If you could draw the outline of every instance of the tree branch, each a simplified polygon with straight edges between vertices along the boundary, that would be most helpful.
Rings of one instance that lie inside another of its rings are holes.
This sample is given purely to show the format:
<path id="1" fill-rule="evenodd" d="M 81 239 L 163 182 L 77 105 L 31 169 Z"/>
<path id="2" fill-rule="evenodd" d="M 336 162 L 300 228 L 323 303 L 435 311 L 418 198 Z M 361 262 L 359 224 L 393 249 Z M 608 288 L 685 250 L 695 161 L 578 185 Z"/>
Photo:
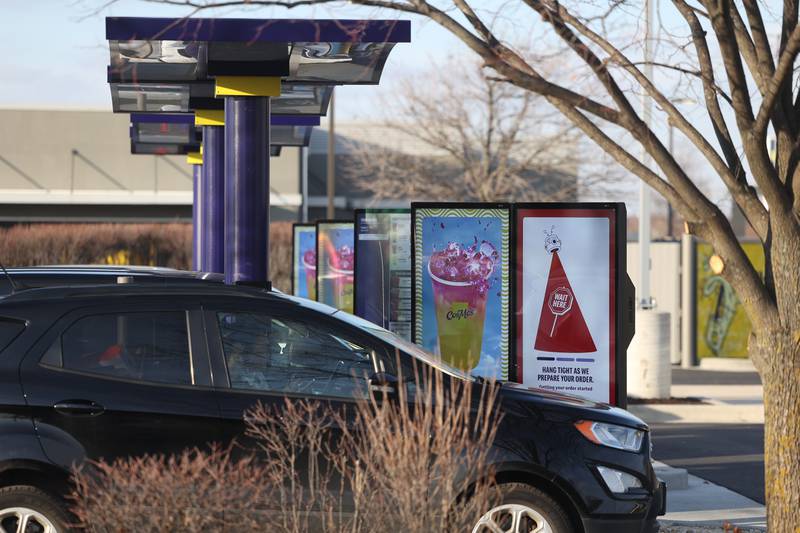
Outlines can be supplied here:
<path id="1" fill-rule="evenodd" d="M 619 64 L 634 77 L 646 92 L 667 114 L 671 123 L 675 124 L 700 151 L 722 179 L 741 209 L 755 219 L 762 219 L 762 225 L 766 225 L 766 212 L 755 193 L 743 180 L 739 180 L 709 142 L 685 117 L 665 95 L 617 48 L 583 23 L 562 6 L 554 3 L 554 8 L 560 17 L 598 46 L 609 55 L 610 59 Z M 674 179 L 690 180 L 679 172 Z M 690 187 L 691 194 L 699 192 Z M 713 204 L 709 201 L 706 207 L 710 208 Z M 674 177 L 668 174 L 671 182 Z"/>
<path id="2" fill-rule="evenodd" d="M 757 70 L 751 70 L 755 78 L 757 76 L 764 80 L 771 78 L 775 68 L 773 61 L 772 52 L 767 33 L 761 14 L 760 9 L 756 0 L 743 0 L 743 4 L 748 18 L 752 40 L 757 59 Z M 730 8 L 732 13 L 738 14 L 735 3 L 732 2 Z"/>
<path id="3" fill-rule="evenodd" d="M 753 76 L 759 91 L 763 92 L 765 85 L 765 79 L 760 65 L 757 51 L 746 25 L 739 12 L 734 8 L 731 13 L 737 44 L 750 72 Z M 771 73 L 766 76 L 771 76 Z"/>
<path id="4" fill-rule="evenodd" d="M 786 212 L 791 207 L 767 152 L 765 133 L 767 129 L 755 130 L 755 120 L 740 56 L 737 51 L 732 33 L 732 22 L 729 9 L 730 5 L 728 1 L 703 0 L 711 18 L 712 27 L 717 37 L 731 89 L 731 94 L 734 104 L 734 114 L 753 176 L 764 194 L 770 207 Z"/>
<path id="5" fill-rule="evenodd" d="M 796 26 L 787 40 L 784 48 L 779 59 L 778 65 L 772 77 L 770 78 L 765 92 L 764 97 L 753 127 L 754 134 L 760 137 L 765 137 L 770 118 L 776 105 L 777 104 L 786 84 L 791 82 L 791 75 L 794 69 L 794 64 L 800 51 L 800 26 Z"/>
<path id="6" fill-rule="evenodd" d="M 744 182 L 740 182 L 706 139 L 677 109 L 671 101 L 618 49 L 605 39 L 585 25 L 560 4 L 552 1 L 549 17 L 553 21 L 556 17 L 569 24 L 608 54 L 612 60 L 623 66 L 655 101 L 661 106 L 676 125 L 704 155 L 726 184 L 737 202 L 742 205 L 743 211 L 750 213 L 753 218 L 763 218 L 762 224 L 766 225 L 766 212 L 754 192 Z M 631 108 L 630 120 L 625 127 L 637 138 L 666 174 L 670 182 L 686 201 L 692 203 L 696 212 L 713 217 L 717 210 L 715 205 L 704 197 L 649 128 L 641 121 L 636 113 Z M 562 31 L 569 39 L 578 40 L 575 36 Z"/>

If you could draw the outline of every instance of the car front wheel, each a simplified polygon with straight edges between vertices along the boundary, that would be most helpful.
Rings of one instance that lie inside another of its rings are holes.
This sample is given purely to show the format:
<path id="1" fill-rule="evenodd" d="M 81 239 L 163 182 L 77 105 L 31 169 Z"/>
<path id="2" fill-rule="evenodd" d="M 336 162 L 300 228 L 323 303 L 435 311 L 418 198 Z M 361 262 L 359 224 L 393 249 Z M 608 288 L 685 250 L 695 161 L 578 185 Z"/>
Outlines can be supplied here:
<path id="1" fill-rule="evenodd" d="M 62 504 L 58 499 L 35 487 L 18 485 L 0 489 L 0 533 L 63 533 L 67 531 L 68 516 Z"/>
<path id="2" fill-rule="evenodd" d="M 499 486 L 500 496 L 493 506 L 480 518 L 471 533 L 572 533 L 573 529 L 570 525 L 570 521 L 565 512 L 556 501 L 543 492 L 529 485 L 518 483 L 510 483 Z"/>

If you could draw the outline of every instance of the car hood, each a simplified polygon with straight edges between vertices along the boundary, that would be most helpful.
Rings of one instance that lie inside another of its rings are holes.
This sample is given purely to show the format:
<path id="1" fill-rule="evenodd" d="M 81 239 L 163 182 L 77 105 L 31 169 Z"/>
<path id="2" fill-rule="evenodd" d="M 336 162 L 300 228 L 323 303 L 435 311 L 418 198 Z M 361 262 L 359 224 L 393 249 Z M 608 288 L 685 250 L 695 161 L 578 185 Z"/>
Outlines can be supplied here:
<path id="1" fill-rule="evenodd" d="M 500 389 L 501 400 L 518 402 L 548 417 L 556 416 L 575 420 L 584 419 L 623 425 L 646 430 L 647 426 L 643 421 L 626 410 L 606 404 L 592 401 L 572 395 L 560 393 L 538 388 L 528 387 L 517 383 L 503 382 Z"/>

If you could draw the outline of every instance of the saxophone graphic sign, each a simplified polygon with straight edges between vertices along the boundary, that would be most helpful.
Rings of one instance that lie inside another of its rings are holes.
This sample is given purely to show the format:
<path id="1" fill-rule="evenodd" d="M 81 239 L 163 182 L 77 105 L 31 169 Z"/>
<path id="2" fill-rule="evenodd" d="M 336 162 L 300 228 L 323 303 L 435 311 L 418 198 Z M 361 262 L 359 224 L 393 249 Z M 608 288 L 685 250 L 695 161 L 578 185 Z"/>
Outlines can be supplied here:
<path id="1" fill-rule="evenodd" d="M 709 259 L 714 253 L 712 247 L 705 243 L 698 243 L 697 248 L 697 285 L 696 289 L 697 307 L 697 352 L 699 357 L 740 357 L 744 358 L 748 356 L 747 344 L 751 329 L 751 324 L 742 307 L 739 299 L 730 284 L 721 276 L 713 273 L 709 265 Z M 745 242 L 740 244 L 756 270 L 763 276 L 765 268 L 765 260 L 763 248 L 759 242 Z"/>
<path id="2" fill-rule="evenodd" d="M 621 223 L 624 229 L 624 209 L 615 204 L 533 204 L 516 206 L 514 213 L 515 243 L 515 302 L 516 378 L 525 385 L 582 396 L 589 399 L 617 404 L 617 344 L 618 240 L 618 213 L 622 209 Z"/>

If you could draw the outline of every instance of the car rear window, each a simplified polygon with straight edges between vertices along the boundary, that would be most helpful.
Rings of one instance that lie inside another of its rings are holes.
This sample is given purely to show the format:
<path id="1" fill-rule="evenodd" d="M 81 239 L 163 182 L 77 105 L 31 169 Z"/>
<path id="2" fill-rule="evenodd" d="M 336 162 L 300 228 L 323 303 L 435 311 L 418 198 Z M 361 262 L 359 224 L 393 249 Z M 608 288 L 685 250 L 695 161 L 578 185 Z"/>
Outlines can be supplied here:
<path id="1" fill-rule="evenodd" d="M 27 327 L 23 321 L 10 319 L 0 318 L 0 353 Z"/>
<path id="2" fill-rule="evenodd" d="M 79 372 L 140 381 L 186 385 L 192 383 L 192 377 L 186 313 L 182 311 L 157 311 L 148 313 L 138 312 L 129 312 L 91 315 L 80 318 L 67 328 L 54 342 L 40 360 L 42 364 Z"/>

